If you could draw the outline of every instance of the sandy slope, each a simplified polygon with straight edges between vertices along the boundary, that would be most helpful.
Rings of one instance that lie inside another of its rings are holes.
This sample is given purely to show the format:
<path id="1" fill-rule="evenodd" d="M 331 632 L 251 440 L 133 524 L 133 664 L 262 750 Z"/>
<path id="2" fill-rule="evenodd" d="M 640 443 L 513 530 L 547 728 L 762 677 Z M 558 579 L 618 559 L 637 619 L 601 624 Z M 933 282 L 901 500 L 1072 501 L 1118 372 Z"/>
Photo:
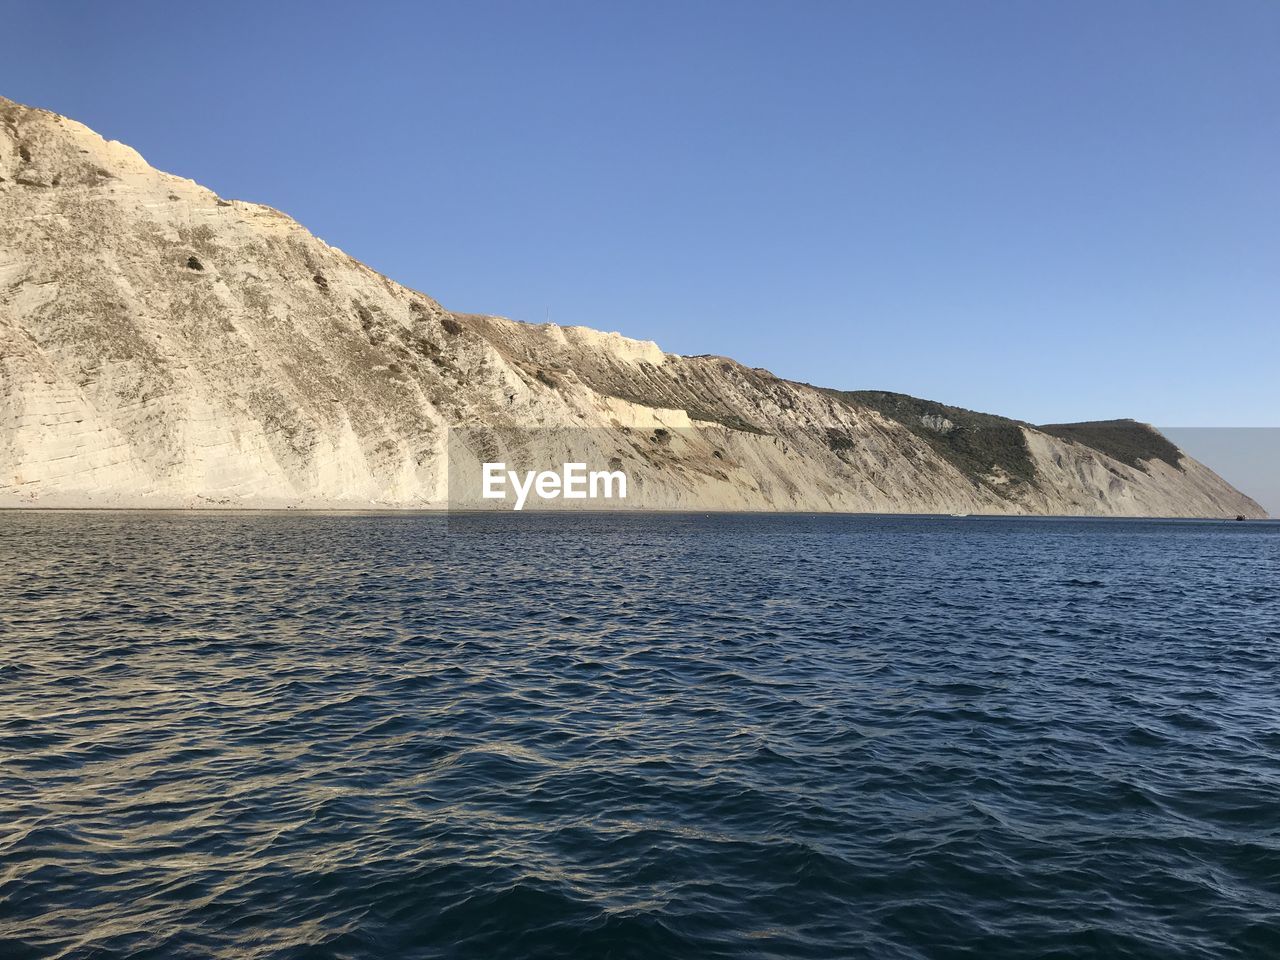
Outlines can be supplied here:
<path id="1" fill-rule="evenodd" d="M 720 357 L 680 357 L 613 333 L 453 314 L 423 294 L 404 288 L 323 242 L 277 210 L 222 198 L 190 181 L 155 171 L 134 151 L 68 119 L 0 99 L 0 506 L 440 506 L 478 476 L 479 461 L 505 457 L 531 467 L 558 464 L 568 457 L 619 463 L 634 479 L 627 507 L 674 509 L 807 510 L 1198 516 L 1264 515 L 1259 507 L 1195 461 L 1126 465 L 1091 448 L 1024 428 L 1036 479 L 1029 483 L 964 472 L 908 428 L 876 412 Z"/>

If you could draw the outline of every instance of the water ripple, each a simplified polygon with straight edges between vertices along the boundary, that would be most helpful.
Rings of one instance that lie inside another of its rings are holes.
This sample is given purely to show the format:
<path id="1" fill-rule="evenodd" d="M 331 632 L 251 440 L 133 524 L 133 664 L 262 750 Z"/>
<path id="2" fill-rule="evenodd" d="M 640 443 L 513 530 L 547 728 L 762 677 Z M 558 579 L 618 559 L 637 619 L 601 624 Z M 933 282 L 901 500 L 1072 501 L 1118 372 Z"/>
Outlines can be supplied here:
<path id="1" fill-rule="evenodd" d="M 1280 955 L 1280 525 L 898 518 L 201 514 L 5 513 L 0 515 L 0 949 L 4 958 L 725 957 L 1255 957 Z"/>

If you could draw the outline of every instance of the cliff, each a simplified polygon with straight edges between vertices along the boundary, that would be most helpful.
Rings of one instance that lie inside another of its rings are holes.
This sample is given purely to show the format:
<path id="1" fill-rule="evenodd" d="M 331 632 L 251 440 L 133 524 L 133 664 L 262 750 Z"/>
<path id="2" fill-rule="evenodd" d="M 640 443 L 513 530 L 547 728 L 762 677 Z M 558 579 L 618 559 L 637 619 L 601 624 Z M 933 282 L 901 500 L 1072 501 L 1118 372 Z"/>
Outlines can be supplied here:
<path id="1" fill-rule="evenodd" d="M 620 464 L 634 480 L 627 507 L 707 509 L 1263 517 L 1260 507 L 1144 425 L 1127 422 L 1040 427 L 889 393 L 824 391 L 719 357 L 682 357 L 621 335 L 450 312 L 429 297 L 394 283 L 269 207 L 220 197 L 191 181 L 153 170 L 136 152 L 63 117 L 0 99 L 0 506 L 444 506 L 460 475 L 494 456 L 552 463 L 569 454 Z"/>

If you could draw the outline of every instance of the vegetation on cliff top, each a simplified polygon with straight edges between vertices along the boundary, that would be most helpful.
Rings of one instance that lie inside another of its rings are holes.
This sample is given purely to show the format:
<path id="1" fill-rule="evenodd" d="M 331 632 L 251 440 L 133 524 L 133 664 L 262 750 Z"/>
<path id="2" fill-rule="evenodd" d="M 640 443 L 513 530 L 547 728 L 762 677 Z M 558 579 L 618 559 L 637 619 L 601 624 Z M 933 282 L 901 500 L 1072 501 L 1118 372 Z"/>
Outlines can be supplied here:
<path id="1" fill-rule="evenodd" d="M 1127 419 L 1116 420 L 1042 425 L 1035 429 L 1062 439 L 1073 441 L 1097 450 L 1130 466 L 1141 467 L 1143 461 L 1160 460 L 1176 467 L 1183 456 L 1179 448 L 1150 426 Z"/>
<path id="2" fill-rule="evenodd" d="M 908 428 L 972 480 L 1000 491 L 1009 485 L 993 483 L 991 478 L 1002 473 L 1014 481 L 1029 483 L 1035 481 L 1035 469 L 1027 447 L 1021 423 L 1007 418 L 981 413 L 888 391 L 842 391 L 819 388 L 825 393 L 850 406 L 870 408 Z"/>
<path id="3" fill-rule="evenodd" d="M 1036 475 L 1022 428 L 1026 427 L 1083 445 L 1134 468 L 1144 469 L 1144 462 L 1160 460 L 1176 467 L 1182 456 L 1180 449 L 1153 428 L 1130 419 L 1035 426 L 1015 420 L 886 391 L 841 391 L 817 388 L 848 405 L 870 408 L 908 428 L 976 483 L 987 485 L 1000 492 L 1008 492 L 1008 484 L 991 483 L 991 477 L 1002 472 L 1014 481 L 1034 483 Z"/>

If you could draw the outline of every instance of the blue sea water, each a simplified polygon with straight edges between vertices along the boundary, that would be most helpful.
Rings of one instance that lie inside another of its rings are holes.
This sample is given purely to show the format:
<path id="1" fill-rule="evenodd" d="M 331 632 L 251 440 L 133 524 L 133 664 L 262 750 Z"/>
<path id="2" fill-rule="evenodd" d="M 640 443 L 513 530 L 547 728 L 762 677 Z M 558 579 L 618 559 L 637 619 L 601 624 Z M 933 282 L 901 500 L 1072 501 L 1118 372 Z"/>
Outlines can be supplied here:
<path id="1" fill-rule="evenodd" d="M 888 517 L 537 515 L 466 516 L 7 512 L 0 515 L 0 958 L 833 958 L 1280 957 L 1280 524 Z"/>

